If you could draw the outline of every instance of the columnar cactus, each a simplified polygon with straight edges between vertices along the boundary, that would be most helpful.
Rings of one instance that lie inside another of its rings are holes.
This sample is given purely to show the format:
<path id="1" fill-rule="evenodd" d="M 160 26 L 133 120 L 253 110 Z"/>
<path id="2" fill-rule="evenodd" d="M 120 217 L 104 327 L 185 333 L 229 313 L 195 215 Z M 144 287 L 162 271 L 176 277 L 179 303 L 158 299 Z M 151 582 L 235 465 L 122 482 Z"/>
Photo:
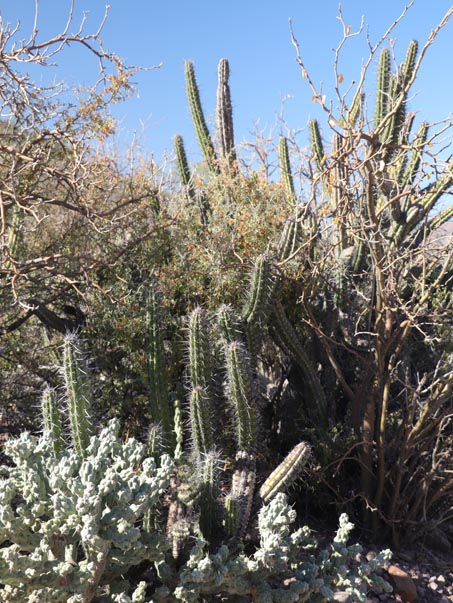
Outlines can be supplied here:
<path id="1" fill-rule="evenodd" d="M 277 493 L 282 492 L 288 489 L 300 475 L 301 470 L 311 456 L 311 450 L 309 445 L 305 442 L 301 442 L 294 447 L 282 462 L 271 474 L 262 485 L 259 491 L 259 497 L 266 503 L 270 502 L 276 495 Z"/>
<path id="2" fill-rule="evenodd" d="M 172 412 L 170 408 L 163 337 L 163 296 L 153 283 L 146 290 L 146 305 L 147 347 L 148 383 L 151 409 L 154 422 L 161 425 L 166 443 L 170 449 L 174 449 L 174 436 Z"/>
<path id="3" fill-rule="evenodd" d="M 236 153 L 234 143 L 233 114 L 230 89 L 228 81 L 230 72 L 228 60 L 224 58 L 219 61 L 218 72 L 217 106 L 216 110 L 217 118 L 217 129 L 219 138 L 221 155 L 229 169 L 236 170 Z"/>
<path id="4" fill-rule="evenodd" d="M 43 432 L 46 438 L 48 438 L 51 443 L 55 456 L 58 458 L 65 448 L 65 444 L 63 434 L 63 426 L 60 412 L 59 403 L 57 396 L 56 391 L 48 386 L 46 386 L 43 392 L 41 400 L 41 406 L 43 422 Z"/>
<path id="5" fill-rule="evenodd" d="M 213 173 L 219 173 L 219 166 L 218 161 L 210 133 L 206 123 L 201 103 L 198 86 L 196 79 L 194 66 L 191 61 L 185 61 L 185 75 L 187 96 L 197 137 L 200 147 L 209 169 Z"/>
<path id="6" fill-rule="evenodd" d="M 93 433 L 93 426 L 91 414 L 91 387 L 88 368 L 86 363 L 86 359 L 77 337 L 74 333 L 70 333 L 65 336 L 63 347 L 63 366 L 62 368 L 68 405 L 71 433 L 74 446 L 76 450 L 79 454 L 83 455 L 89 443 L 90 438 Z"/>

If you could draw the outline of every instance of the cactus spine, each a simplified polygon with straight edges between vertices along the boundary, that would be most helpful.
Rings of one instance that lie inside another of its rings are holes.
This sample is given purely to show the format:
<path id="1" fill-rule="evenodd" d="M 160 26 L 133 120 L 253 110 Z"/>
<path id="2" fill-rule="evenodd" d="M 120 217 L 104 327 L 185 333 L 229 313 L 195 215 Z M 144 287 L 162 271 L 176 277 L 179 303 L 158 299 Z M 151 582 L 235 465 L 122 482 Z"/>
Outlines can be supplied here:
<path id="1" fill-rule="evenodd" d="M 259 498 L 266 504 L 272 500 L 278 492 L 282 492 L 288 489 L 300 475 L 301 470 L 310 457 L 311 451 L 310 446 L 305 442 L 301 442 L 294 447 L 278 467 L 274 470 L 261 487 L 259 491 Z"/>
<path id="2" fill-rule="evenodd" d="M 51 442 L 55 458 L 58 458 L 65 449 L 65 444 L 63 436 L 63 428 L 56 392 L 51 388 L 47 386 L 42 395 L 41 402 L 41 406 L 43 422 L 43 428 L 44 434 Z"/>
<path id="3" fill-rule="evenodd" d="M 75 333 L 69 333 L 64 337 L 63 352 L 63 374 L 65 383 L 69 414 L 71 433 L 75 450 L 81 455 L 85 455 L 91 435 L 93 435 L 93 428 L 91 416 L 91 395 L 88 371 L 85 360 Z"/>
<path id="4" fill-rule="evenodd" d="M 224 58 L 220 60 L 218 68 L 217 112 L 217 126 L 219 138 L 221 155 L 226 162 L 230 170 L 235 170 L 236 162 L 236 155 L 234 143 L 233 117 L 230 88 L 228 82 L 230 73 L 228 60 Z"/>
<path id="5" fill-rule="evenodd" d="M 200 147 L 209 169 L 213 173 L 218 174 L 219 170 L 218 163 L 213 143 L 205 119 L 201 103 L 198 86 L 195 75 L 194 64 L 190 61 L 185 61 L 185 75 L 187 96 L 190 109 Z"/>

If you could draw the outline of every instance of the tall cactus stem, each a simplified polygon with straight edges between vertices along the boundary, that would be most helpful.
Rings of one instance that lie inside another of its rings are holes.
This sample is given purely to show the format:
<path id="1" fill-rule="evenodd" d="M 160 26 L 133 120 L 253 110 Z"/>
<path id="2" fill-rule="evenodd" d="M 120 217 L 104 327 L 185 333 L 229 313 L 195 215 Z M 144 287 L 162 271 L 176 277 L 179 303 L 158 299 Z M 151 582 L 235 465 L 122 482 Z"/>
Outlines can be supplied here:
<path id="1" fill-rule="evenodd" d="M 65 336 L 63 346 L 63 370 L 69 413 L 70 425 L 72 438 L 75 450 L 83 457 L 89 444 L 90 438 L 94 431 L 91 415 L 91 391 L 88 373 L 85 358 L 78 342 L 77 337 L 73 332 Z"/>
<path id="2" fill-rule="evenodd" d="M 184 428 L 183 413 L 181 400 L 178 396 L 174 402 L 174 427 L 176 443 L 174 454 L 174 458 L 177 460 L 182 458 L 183 454 L 184 436 Z"/>
<path id="3" fill-rule="evenodd" d="M 291 168 L 289 156 L 288 145 L 287 139 L 285 137 L 281 136 L 279 140 L 278 151 L 280 170 L 281 178 L 284 183 L 287 199 L 292 202 L 296 203 L 296 197 L 293 178 Z"/>
<path id="4" fill-rule="evenodd" d="M 239 451 L 236 455 L 235 464 L 230 495 L 225 502 L 225 520 L 224 525 L 228 532 L 232 537 L 232 542 L 233 546 L 239 542 L 244 536 L 251 516 L 256 478 L 256 461 L 254 455 L 243 451 Z"/>
<path id="5" fill-rule="evenodd" d="M 174 138 L 174 148 L 176 159 L 177 167 L 179 175 L 181 182 L 186 189 L 188 196 L 193 200 L 195 196 L 195 192 L 192 183 L 192 176 L 190 170 L 184 145 L 183 139 L 181 135 L 177 134 Z"/>
<path id="6" fill-rule="evenodd" d="M 219 306 L 217 313 L 217 321 L 220 332 L 221 339 L 227 344 L 237 341 L 241 341 L 243 338 L 243 333 L 241 327 L 239 318 L 231 305 L 223 304 Z"/>
<path id="7" fill-rule="evenodd" d="M 311 455 L 311 450 L 309 445 L 305 442 L 299 442 L 290 452 L 278 467 L 274 470 L 261 487 L 259 491 L 259 496 L 263 503 L 267 504 L 274 498 L 277 493 L 283 492 L 289 488 L 299 476 L 302 469 L 307 462 Z"/>
<path id="8" fill-rule="evenodd" d="M 257 257 L 252 271 L 246 303 L 242 313 L 242 317 L 247 324 L 263 324 L 267 321 L 271 308 L 271 303 L 275 285 L 275 277 L 273 271 L 273 263 L 267 254 L 262 254 Z"/>
<path id="9" fill-rule="evenodd" d="M 376 93 L 375 107 L 374 122 L 374 127 L 377 128 L 387 113 L 388 108 L 389 96 L 390 70 L 390 53 L 388 48 L 383 48 L 380 54 L 378 66 Z"/>
<path id="10" fill-rule="evenodd" d="M 218 499 L 220 494 L 219 479 L 220 475 L 219 456 L 215 451 L 210 451 L 203 455 L 200 468 L 200 480 L 202 485 L 200 499 L 200 528 L 203 535 L 206 540 L 210 541 L 215 533 L 219 523 L 219 516 Z"/>
<path id="11" fill-rule="evenodd" d="M 190 428 L 193 450 L 196 460 L 199 461 L 203 453 L 206 453 L 213 448 L 214 442 L 213 416 L 211 406 L 211 401 L 205 389 L 197 385 L 192 391 L 190 395 L 189 406 L 190 424 Z"/>
<path id="12" fill-rule="evenodd" d="M 257 418 L 255 394 L 250 359 L 243 344 L 239 342 L 233 342 L 226 347 L 226 359 L 228 390 L 230 402 L 233 409 L 234 417 L 234 431 L 238 449 L 250 453 L 254 453 L 256 447 L 257 425 Z"/>
<path id="13" fill-rule="evenodd" d="M 212 173 L 219 174 L 219 169 L 218 162 L 210 133 L 206 123 L 202 107 L 193 63 L 190 61 L 185 61 L 185 76 L 187 97 L 197 137 L 200 147 L 209 169 Z"/>
<path id="14" fill-rule="evenodd" d="M 317 374 L 311 362 L 300 341 L 299 336 L 288 319 L 281 303 L 277 301 L 274 307 L 273 318 L 275 322 L 275 327 L 273 333 L 277 344 L 301 368 L 309 394 L 307 401 L 306 414 L 315 426 L 322 431 L 326 429 L 328 425 L 328 407 L 326 398 Z"/>
<path id="15" fill-rule="evenodd" d="M 236 168 L 236 160 L 237 160 L 234 143 L 233 115 L 230 89 L 228 81 L 230 73 L 228 60 L 224 58 L 219 61 L 218 73 L 217 108 L 216 107 L 217 126 L 219 138 L 221 155 L 229 169 L 233 172 Z"/>
<path id="16" fill-rule="evenodd" d="M 44 436 L 48 438 L 51 443 L 55 458 L 57 458 L 61 455 L 65 448 L 65 444 L 63 434 L 63 427 L 57 398 L 55 390 L 47 386 L 42 393 L 41 404 Z"/>
<path id="17" fill-rule="evenodd" d="M 401 188 L 403 189 L 409 185 L 413 184 L 419 169 L 422 154 L 422 150 L 427 140 L 429 129 L 428 122 L 423 121 L 420 125 L 414 140 L 413 143 L 413 149 L 406 167 L 404 173 L 401 178 Z M 407 202 L 401 206 L 405 210 L 407 210 L 409 201 L 405 201 Z"/>
<path id="18" fill-rule="evenodd" d="M 189 317 L 189 371 L 192 388 L 201 387 L 209 391 L 212 385 L 213 375 L 213 360 L 208 319 L 205 310 L 200 307 L 196 307 L 191 313 Z"/>
<path id="19" fill-rule="evenodd" d="M 418 54 L 418 40 L 411 40 L 408 46 L 406 53 L 405 59 L 402 65 L 401 70 L 401 88 L 404 90 L 407 86 L 413 75 L 415 67 L 417 54 Z"/>
<path id="20" fill-rule="evenodd" d="M 146 310 L 147 344 L 148 382 L 151 410 L 154 421 L 161 425 L 167 445 L 174 450 L 174 437 L 172 415 L 170 407 L 163 337 L 164 320 L 163 315 L 163 294 L 152 284 L 146 289 Z"/>
<path id="21" fill-rule="evenodd" d="M 320 131 L 319 124 L 317 120 L 314 119 L 309 121 L 309 129 L 310 141 L 311 147 L 316 164 L 319 170 L 322 170 L 324 165 L 325 159 L 325 154 Z"/>

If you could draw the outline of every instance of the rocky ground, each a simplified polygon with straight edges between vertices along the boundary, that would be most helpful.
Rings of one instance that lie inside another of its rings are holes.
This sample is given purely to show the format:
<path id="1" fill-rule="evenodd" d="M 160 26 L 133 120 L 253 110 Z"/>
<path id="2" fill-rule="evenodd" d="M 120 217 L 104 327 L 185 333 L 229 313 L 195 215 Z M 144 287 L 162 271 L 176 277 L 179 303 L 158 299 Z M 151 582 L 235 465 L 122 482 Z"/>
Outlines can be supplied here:
<path id="1" fill-rule="evenodd" d="M 391 561 L 382 572 L 382 576 L 393 586 L 393 592 L 389 594 L 378 589 L 367 593 L 367 603 L 392 603 L 396 602 L 441 603 L 453 603 L 453 553 L 433 551 L 424 547 L 417 548 L 394 552 Z M 332 601 L 348 603 L 351 599 L 344 593 L 338 593 Z M 366 555 L 368 558 L 376 553 L 370 550 Z"/>

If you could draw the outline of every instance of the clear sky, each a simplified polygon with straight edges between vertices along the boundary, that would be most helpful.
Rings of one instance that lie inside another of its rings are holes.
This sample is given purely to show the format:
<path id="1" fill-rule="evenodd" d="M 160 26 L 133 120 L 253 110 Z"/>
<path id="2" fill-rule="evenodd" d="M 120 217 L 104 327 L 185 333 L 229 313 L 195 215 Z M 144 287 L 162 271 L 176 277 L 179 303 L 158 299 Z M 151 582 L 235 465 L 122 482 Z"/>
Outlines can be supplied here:
<path id="1" fill-rule="evenodd" d="M 218 61 L 224 57 L 229 58 L 231 73 L 230 82 L 233 101 L 236 143 L 249 140 L 256 125 L 267 134 L 277 137 L 282 132 L 282 112 L 289 127 L 298 132 L 300 145 L 307 141 L 306 126 L 309 118 L 320 116 L 318 107 L 312 103 L 310 91 L 297 64 L 288 26 L 290 17 L 306 65 L 315 82 L 323 82 L 327 94 L 333 81 L 333 49 L 341 39 L 342 30 L 338 20 L 338 0 L 231 0 L 227 2 L 187 0 L 110 0 L 110 13 L 102 35 L 106 48 L 121 56 L 130 64 L 150 66 L 162 63 L 162 67 L 136 75 L 138 95 L 116 109 L 116 115 L 120 120 L 123 139 L 145 126 L 142 141 L 160 160 L 166 148 L 171 152 L 173 135 L 179 133 L 183 135 L 189 156 L 194 159 L 198 153 L 184 88 L 184 60 L 190 59 L 194 61 L 205 113 L 212 124 L 215 107 Z M 411 105 L 430 121 L 443 118 L 453 111 L 453 79 L 450 74 L 453 52 L 453 19 L 429 51 L 415 88 L 418 94 Z M 422 44 L 451 5 L 451 0 L 415 0 L 414 6 L 392 35 L 398 60 L 403 60 L 408 41 L 415 38 Z M 343 18 L 354 30 L 358 28 L 363 14 L 368 25 L 371 41 L 375 43 L 407 4 L 400 0 L 343 0 L 342 5 Z M 56 76 L 70 83 L 91 83 L 95 77 L 96 63 L 80 48 L 61 57 Z M 41 37 L 52 35 L 63 28 L 70 4 L 69 0 L 40 0 L 40 16 L 38 24 Z M 14 23 L 20 18 L 24 37 L 29 33 L 34 15 L 35 0 L 0 0 L 0 13 L 4 21 Z M 367 53 L 363 36 L 346 47 L 340 68 L 345 77 L 344 87 L 359 75 L 362 60 Z M 102 17 L 106 3 L 101 0 L 75 0 L 74 27 L 79 24 L 83 11 L 88 11 L 86 31 L 95 31 Z M 376 70 L 373 66 L 369 90 L 371 95 Z"/>

